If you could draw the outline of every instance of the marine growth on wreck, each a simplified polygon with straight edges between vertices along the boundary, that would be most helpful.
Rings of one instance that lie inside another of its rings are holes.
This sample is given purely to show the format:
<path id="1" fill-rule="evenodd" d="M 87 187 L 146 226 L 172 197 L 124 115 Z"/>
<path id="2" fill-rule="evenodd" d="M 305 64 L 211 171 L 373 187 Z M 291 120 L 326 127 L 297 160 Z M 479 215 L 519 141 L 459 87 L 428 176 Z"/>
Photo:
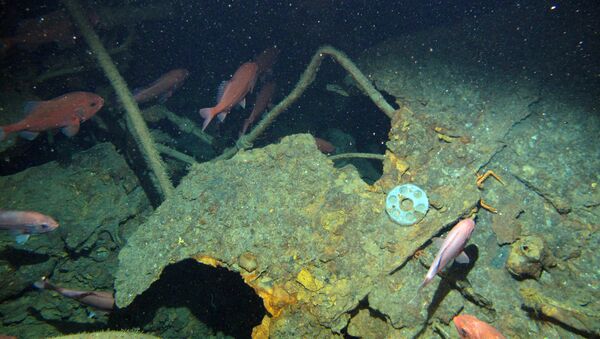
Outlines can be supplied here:
<path id="1" fill-rule="evenodd" d="M 0 337 L 14 338 L 211 338 L 590 338 L 600 336 L 599 258 L 595 246 L 600 240 L 600 145 L 596 141 L 600 129 L 598 9 L 587 2 L 453 3 L 375 1 L 368 4 L 319 1 L 273 2 L 67 1 L 7 2 L 0 10 L 0 63 L 3 70 L 0 86 Z"/>

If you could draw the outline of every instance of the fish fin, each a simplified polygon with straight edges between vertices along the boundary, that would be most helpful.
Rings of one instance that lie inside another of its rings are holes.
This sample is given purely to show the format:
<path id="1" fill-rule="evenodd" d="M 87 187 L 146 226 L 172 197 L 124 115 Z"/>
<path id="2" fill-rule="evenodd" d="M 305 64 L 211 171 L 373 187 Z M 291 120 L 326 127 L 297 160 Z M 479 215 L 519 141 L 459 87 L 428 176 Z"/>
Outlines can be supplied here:
<path id="1" fill-rule="evenodd" d="M 257 79 L 256 73 L 250 83 L 249 92 L 252 93 L 253 93 Z"/>
<path id="2" fill-rule="evenodd" d="M 60 288 L 53 284 L 45 277 L 42 280 L 44 285 L 44 289 L 55 291 L 58 293 L 63 294 L 61 291 L 61 288 Z"/>
<path id="3" fill-rule="evenodd" d="M 34 282 L 33 285 L 35 288 L 40 289 L 46 289 L 46 284 L 47 284 L 45 280 L 39 280 L 41 281 Z"/>
<path id="4" fill-rule="evenodd" d="M 224 121 L 226 117 L 229 112 L 230 111 L 224 111 L 220 113 L 217 116 L 218 120 L 221 122 L 223 122 Z"/>
<path id="5" fill-rule="evenodd" d="M 79 121 L 75 122 L 62 128 L 61 129 L 62 133 L 68 137 L 71 137 L 77 134 L 79 130 L 80 126 Z"/>
<path id="6" fill-rule="evenodd" d="M 241 108 L 242 106 L 242 109 L 245 109 L 246 105 L 246 98 L 243 98 L 238 104 Z"/>
<path id="7" fill-rule="evenodd" d="M 199 113 L 203 119 L 208 119 L 212 118 L 212 107 L 208 108 L 203 108 L 199 110 Z"/>
<path id="8" fill-rule="evenodd" d="M 467 264 L 469 263 L 470 259 L 463 250 L 455 259 L 455 261 L 461 264 Z"/>
<path id="9" fill-rule="evenodd" d="M 159 97 L 159 103 L 162 104 L 163 104 L 172 96 L 173 92 L 173 91 L 170 90 L 166 92 Z"/>
<path id="10" fill-rule="evenodd" d="M 230 81 L 222 81 L 218 87 L 216 99 L 217 104 L 220 102 L 223 96 L 225 89 L 229 82 Z"/>
<path id="11" fill-rule="evenodd" d="M 244 135 L 246 132 L 251 123 L 249 119 L 245 119 L 243 125 L 240 135 Z"/>
<path id="12" fill-rule="evenodd" d="M 26 101 L 24 104 L 23 111 L 25 115 L 27 115 L 33 111 L 41 102 L 42 101 Z"/>
<path id="13" fill-rule="evenodd" d="M 16 235 L 16 243 L 20 245 L 24 244 L 29 239 L 30 235 L 28 234 L 20 234 Z"/>
<path id="14" fill-rule="evenodd" d="M 443 267 L 440 267 L 441 261 L 444 256 L 445 252 L 445 248 L 441 253 L 438 254 L 432 263 L 430 267 L 430 269 L 434 268 L 433 269 L 434 274 L 432 275 L 431 280 L 441 269 L 442 271 Z"/>
<path id="15" fill-rule="evenodd" d="M 204 120 L 202 128 L 203 132 L 213 118 L 212 112 L 212 108 L 203 108 L 199 110 L 199 113 Z"/>
<path id="16" fill-rule="evenodd" d="M 31 141 L 35 139 L 39 134 L 39 132 L 24 131 L 20 131 L 19 134 L 19 136 L 27 140 Z"/>

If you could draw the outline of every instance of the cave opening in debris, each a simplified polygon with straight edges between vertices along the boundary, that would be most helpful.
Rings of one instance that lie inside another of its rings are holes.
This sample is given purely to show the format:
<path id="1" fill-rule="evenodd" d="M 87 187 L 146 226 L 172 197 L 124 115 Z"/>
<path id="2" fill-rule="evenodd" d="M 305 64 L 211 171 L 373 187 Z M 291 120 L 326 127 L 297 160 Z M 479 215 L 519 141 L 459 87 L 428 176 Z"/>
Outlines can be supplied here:
<path id="1" fill-rule="evenodd" d="M 384 155 L 386 148 L 386 144 L 391 126 L 391 120 L 366 96 L 360 95 L 339 98 L 335 97 L 337 104 L 330 105 L 337 108 L 332 110 L 331 125 L 322 124 L 324 131 L 320 135 L 336 145 L 336 154 L 349 153 L 367 153 L 375 155 Z M 358 158 L 336 159 L 335 164 L 338 168 L 350 164 L 356 168 L 364 181 L 371 184 L 378 180 L 383 173 L 383 162 L 379 159 Z M 395 98 L 382 91 L 382 94 L 388 102 L 393 103 Z"/>
<path id="2" fill-rule="evenodd" d="M 246 285 L 239 274 L 221 267 L 213 267 L 199 263 L 195 260 L 189 259 L 167 266 L 162 273 L 160 279 L 153 283 L 151 287 L 138 297 L 127 308 L 120 310 L 111 317 L 112 327 L 119 328 L 138 328 L 145 332 L 151 332 L 162 337 L 199 337 L 215 335 L 219 333 L 237 338 L 249 338 L 254 327 L 259 325 L 266 312 L 261 299 L 250 286 Z"/>

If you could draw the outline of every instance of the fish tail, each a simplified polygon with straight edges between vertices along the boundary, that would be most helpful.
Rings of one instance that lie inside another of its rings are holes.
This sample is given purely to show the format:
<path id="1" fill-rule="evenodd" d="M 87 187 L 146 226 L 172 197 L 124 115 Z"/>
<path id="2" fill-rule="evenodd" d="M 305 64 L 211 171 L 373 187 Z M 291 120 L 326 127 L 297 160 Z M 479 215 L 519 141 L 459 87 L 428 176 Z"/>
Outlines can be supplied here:
<path id="1" fill-rule="evenodd" d="M 414 296 L 412 297 L 408 303 L 411 304 L 412 304 L 414 300 L 422 296 L 422 291 L 423 290 L 425 286 L 427 286 L 430 281 L 430 280 L 425 279 L 418 287 L 416 291 Z"/>
<path id="2" fill-rule="evenodd" d="M 251 123 L 249 119 L 245 119 L 243 125 L 241 132 L 241 135 L 244 135 L 246 132 Z"/>
<path id="3" fill-rule="evenodd" d="M 56 291 L 60 293 L 61 288 L 58 287 L 48 281 L 47 277 L 42 277 L 41 280 L 34 283 L 33 286 L 39 289 L 43 289 Z"/>
<path id="4" fill-rule="evenodd" d="M 33 284 L 34 287 L 38 289 L 48 289 L 49 285 L 49 284 L 44 277 L 42 280 L 38 281 Z"/>
<path id="5" fill-rule="evenodd" d="M 14 124 L 0 126 L 0 141 L 4 141 L 10 134 L 21 130 L 21 126 L 22 127 L 20 123 L 16 123 Z"/>
<path id="6" fill-rule="evenodd" d="M 212 107 L 208 108 L 203 108 L 199 110 L 199 113 L 204 120 L 202 128 L 203 132 L 204 131 L 214 116 L 212 113 L 213 109 Z"/>

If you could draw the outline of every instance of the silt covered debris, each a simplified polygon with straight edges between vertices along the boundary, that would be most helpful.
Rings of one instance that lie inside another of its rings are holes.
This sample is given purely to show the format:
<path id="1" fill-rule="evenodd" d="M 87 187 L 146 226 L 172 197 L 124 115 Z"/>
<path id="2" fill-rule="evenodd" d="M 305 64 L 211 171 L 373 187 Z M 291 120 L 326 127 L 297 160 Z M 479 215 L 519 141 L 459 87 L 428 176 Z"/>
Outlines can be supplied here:
<path id="1" fill-rule="evenodd" d="M 454 185 L 455 176 L 469 177 L 474 181 L 490 169 L 500 180 L 491 175 L 480 184 L 480 206 L 490 206 L 487 210 L 480 209 L 471 243 L 476 246 L 476 263 L 463 269 L 463 278 L 445 280 L 438 288 L 432 303 L 421 309 L 408 308 L 382 288 L 369 295 L 369 307 L 382 313 L 391 320 L 395 327 L 410 326 L 409 313 L 426 312 L 432 326 L 420 335 L 441 335 L 455 331 L 446 327 L 455 312 L 474 314 L 497 327 L 507 336 L 523 336 L 526 332 L 549 337 L 580 336 L 596 336 L 600 333 L 594 324 L 600 313 L 597 285 L 599 257 L 595 253 L 600 216 L 597 168 L 600 164 L 600 148 L 594 140 L 600 125 L 597 106 L 589 95 L 571 96 L 585 79 L 547 84 L 530 77 L 530 68 L 514 68 L 513 62 L 494 58 L 502 46 L 466 39 L 463 45 L 439 46 L 435 41 L 452 40 L 457 36 L 469 37 L 469 27 L 459 25 L 450 30 L 443 29 L 390 39 L 363 54 L 358 64 L 379 89 L 397 98 L 401 116 L 393 124 L 388 148 L 410 168 L 401 179 L 420 180 L 410 174 L 418 168 L 448 184 L 449 192 L 441 201 L 456 198 L 466 187 Z M 383 286 L 404 293 L 404 283 L 413 279 L 404 275 L 391 275 Z M 427 248 L 419 259 L 425 264 L 430 263 L 435 252 Z M 532 322 L 530 318 L 541 315 L 553 321 Z M 540 63 L 530 66 L 542 73 L 547 64 Z M 385 168 L 382 182 L 392 172 Z M 523 44 L 515 36 L 513 45 Z M 410 262 L 400 272 L 404 272 L 414 263 Z M 557 57 L 556 64 L 568 61 Z M 413 46 L 408 55 L 405 46 Z M 472 54 L 475 45 L 480 54 Z M 512 71 L 500 72 L 503 67 Z"/>
<path id="2" fill-rule="evenodd" d="M 358 64 L 379 89 L 396 98 L 399 109 L 393 114 L 382 177 L 371 186 L 364 183 L 351 165 L 338 169 L 316 149 L 313 138 L 305 134 L 286 137 L 278 144 L 240 153 L 231 159 L 195 165 L 176 191 L 130 239 L 119 255 L 120 264 L 115 283 L 117 305 L 124 308 L 158 279 L 166 266 L 192 257 L 203 264 L 222 266 L 239 273 L 263 300 L 268 314 L 254 331 L 254 337 L 320 337 L 347 333 L 355 336 L 380 337 L 449 336 L 452 318 L 459 313 L 473 314 L 510 336 L 535 333 L 552 337 L 576 333 L 580 335 L 599 335 L 594 323 L 598 313 L 597 292 L 587 281 L 598 281 L 593 244 L 597 239 L 599 196 L 594 168 L 598 168 L 598 146 L 589 141 L 599 121 L 584 103 L 563 105 L 557 92 L 526 77 L 451 63 L 416 41 L 443 40 L 447 30 L 387 41 L 365 53 Z M 417 290 L 436 251 L 428 240 L 444 233 L 460 219 L 476 214 L 477 227 L 466 250 L 473 260 L 468 266 L 453 266 L 417 295 Z M 386 193 L 404 182 L 417 185 L 427 193 L 431 205 L 424 219 L 412 226 L 399 226 L 387 216 L 384 205 Z M 452 50 L 449 58 L 462 59 L 470 53 L 468 44 Z M 541 314 L 553 320 L 549 322 L 532 322 L 531 317 Z M 406 46 L 414 46 L 413 59 L 406 57 Z M 578 322 L 568 320 L 576 314 Z"/>
<path id="3" fill-rule="evenodd" d="M 460 176 L 433 175 L 416 164 L 409 170 L 408 162 L 388 153 L 385 177 L 375 186 L 366 185 L 352 167 L 336 168 L 316 147 L 310 135 L 296 135 L 284 138 L 279 144 L 237 154 L 233 159 L 194 166 L 174 195 L 159 207 L 153 216 L 131 236 L 119 256 L 120 264 L 115 283 L 117 306 L 124 307 L 157 280 L 165 266 L 189 258 L 213 265 L 221 265 L 238 272 L 261 296 L 270 315 L 256 331 L 271 331 L 271 335 L 284 335 L 286 331 L 311 335 L 324 331 L 340 332 L 347 325 L 352 311 L 371 294 L 385 293 L 387 299 L 403 300 L 390 295 L 393 290 L 378 291 L 389 276 L 434 235 L 472 211 L 478 204 L 479 192 L 474 182 L 474 175 L 460 165 Z M 408 227 L 397 226 L 385 213 L 384 205 L 386 190 L 408 179 L 401 179 L 403 173 L 428 191 L 435 206 L 419 224 Z M 423 276 L 419 273 L 405 286 L 406 298 L 412 297 Z M 479 152 L 465 152 L 461 155 L 475 164 L 486 161 Z M 399 321 L 401 310 L 388 312 L 395 322 Z M 435 132 L 416 129 L 416 133 L 428 133 L 434 142 L 437 138 Z M 287 321 L 279 324 L 282 313 Z M 411 122 L 407 115 L 402 121 Z"/>

